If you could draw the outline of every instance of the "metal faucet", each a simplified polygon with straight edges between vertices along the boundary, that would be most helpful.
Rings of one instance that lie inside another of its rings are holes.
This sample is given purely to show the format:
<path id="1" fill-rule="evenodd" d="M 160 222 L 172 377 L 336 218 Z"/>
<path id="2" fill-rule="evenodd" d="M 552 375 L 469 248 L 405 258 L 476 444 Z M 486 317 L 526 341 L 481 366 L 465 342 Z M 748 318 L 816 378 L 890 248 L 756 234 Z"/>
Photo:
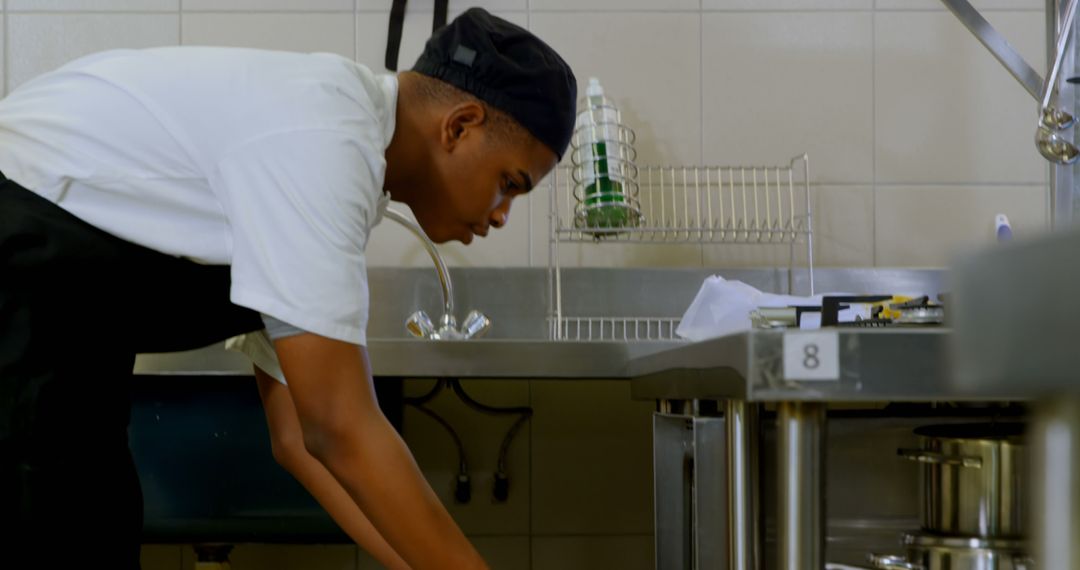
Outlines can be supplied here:
<path id="1" fill-rule="evenodd" d="M 415 311 L 406 321 L 406 330 L 415 337 L 433 340 L 465 340 L 482 336 L 490 329 L 492 323 L 490 319 L 479 311 L 474 310 L 469 312 L 461 328 L 458 328 L 454 310 L 454 299 L 452 282 L 448 270 L 435 245 L 417 224 L 399 212 L 388 208 L 385 212 L 385 217 L 402 225 L 421 241 L 435 266 L 439 280 L 443 297 L 443 312 L 437 328 L 424 310 Z"/>

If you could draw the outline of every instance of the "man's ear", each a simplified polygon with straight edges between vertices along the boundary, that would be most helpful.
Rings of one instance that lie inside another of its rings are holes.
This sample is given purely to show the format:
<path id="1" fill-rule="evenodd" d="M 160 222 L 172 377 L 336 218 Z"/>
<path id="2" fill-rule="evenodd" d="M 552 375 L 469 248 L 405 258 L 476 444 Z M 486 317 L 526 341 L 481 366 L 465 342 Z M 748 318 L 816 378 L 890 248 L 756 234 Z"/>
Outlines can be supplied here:
<path id="1" fill-rule="evenodd" d="M 476 136 L 474 131 L 482 126 L 486 116 L 486 111 L 483 105 L 472 101 L 456 104 L 445 114 L 441 126 L 440 144 L 447 150 L 451 151 L 469 136 Z"/>

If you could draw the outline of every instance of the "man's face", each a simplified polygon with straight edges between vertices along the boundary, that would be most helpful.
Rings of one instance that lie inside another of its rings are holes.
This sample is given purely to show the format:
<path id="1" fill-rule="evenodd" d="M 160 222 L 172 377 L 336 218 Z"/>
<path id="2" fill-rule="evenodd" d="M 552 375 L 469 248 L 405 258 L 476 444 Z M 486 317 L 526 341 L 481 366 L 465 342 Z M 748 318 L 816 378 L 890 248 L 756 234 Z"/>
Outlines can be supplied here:
<path id="1" fill-rule="evenodd" d="M 432 178 L 436 187 L 424 194 L 430 198 L 423 203 L 410 205 L 419 223 L 429 237 L 438 244 L 456 239 L 468 245 L 477 235 L 485 237 L 491 227 L 499 228 L 508 223 L 512 200 L 533 188 L 557 163 L 556 154 L 532 137 L 514 137 L 509 141 L 493 140 L 486 125 L 469 123 L 467 116 L 463 124 L 454 124 L 452 119 L 444 135 L 450 139 L 448 144 L 443 144 L 434 163 L 435 172 Z"/>

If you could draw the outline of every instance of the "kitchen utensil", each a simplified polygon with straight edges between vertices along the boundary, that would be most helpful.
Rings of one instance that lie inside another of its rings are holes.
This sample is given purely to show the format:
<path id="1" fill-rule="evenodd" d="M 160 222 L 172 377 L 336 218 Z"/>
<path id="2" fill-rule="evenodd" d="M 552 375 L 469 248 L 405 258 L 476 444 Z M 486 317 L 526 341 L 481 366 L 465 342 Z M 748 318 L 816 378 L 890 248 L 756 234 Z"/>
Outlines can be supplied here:
<path id="1" fill-rule="evenodd" d="M 1025 448 L 1023 441 L 1023 423 L 1005 423 L 949 424 L 926 426 L 915 429 L 920 449 L 898 449 L 899 456 L 924 464 L 920 483 L 922 496 L 921 515 L 923 529 L 940 535 L 991 538 L 1018 538 L 1024 535 L 1027 498 L 1024 482 Z"/>
<path id="2" fill-rule="evenodd" d="M 903 542 L 908 552 L 907 561 L 928 570 L 1034 570 L 1032 560 L 1027 556 L 1024 541 L 965 537 L 945 537 L 923 533 L 908 533 L 903 536 Z"/>
<path id="3" fill-rule="evenodd" d="M 1059 133 L 1054 131 L 1040 123 L 1037 128 L 1035 136 L 1035 142 L 1038 150 L 1043 157 L 1053 162 L 1060 164 L 1072 164 L 1080 154 L 1080 150 Z"/>

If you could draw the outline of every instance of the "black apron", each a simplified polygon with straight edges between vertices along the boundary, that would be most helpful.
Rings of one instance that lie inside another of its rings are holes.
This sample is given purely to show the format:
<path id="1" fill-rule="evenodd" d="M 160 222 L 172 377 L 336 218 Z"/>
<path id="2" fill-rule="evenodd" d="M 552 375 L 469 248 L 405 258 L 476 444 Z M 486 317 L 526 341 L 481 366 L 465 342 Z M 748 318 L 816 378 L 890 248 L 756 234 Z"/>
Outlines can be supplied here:
<path id="1" fill-rule="evenodd" d="M 195 349 L 263 326 L 258 313 L 229 302 L 230 267 L 202 265 L 144 248 L 97 229 L 36 194 L 0 176 L 0 550 L 4 565 L 25 555 L 27 567 L 54 568 L 82 567 L 92 557 L 114 567 L 137 568 L 142 522 L 142 495 L 127 439 L 134 354 Z"/>

